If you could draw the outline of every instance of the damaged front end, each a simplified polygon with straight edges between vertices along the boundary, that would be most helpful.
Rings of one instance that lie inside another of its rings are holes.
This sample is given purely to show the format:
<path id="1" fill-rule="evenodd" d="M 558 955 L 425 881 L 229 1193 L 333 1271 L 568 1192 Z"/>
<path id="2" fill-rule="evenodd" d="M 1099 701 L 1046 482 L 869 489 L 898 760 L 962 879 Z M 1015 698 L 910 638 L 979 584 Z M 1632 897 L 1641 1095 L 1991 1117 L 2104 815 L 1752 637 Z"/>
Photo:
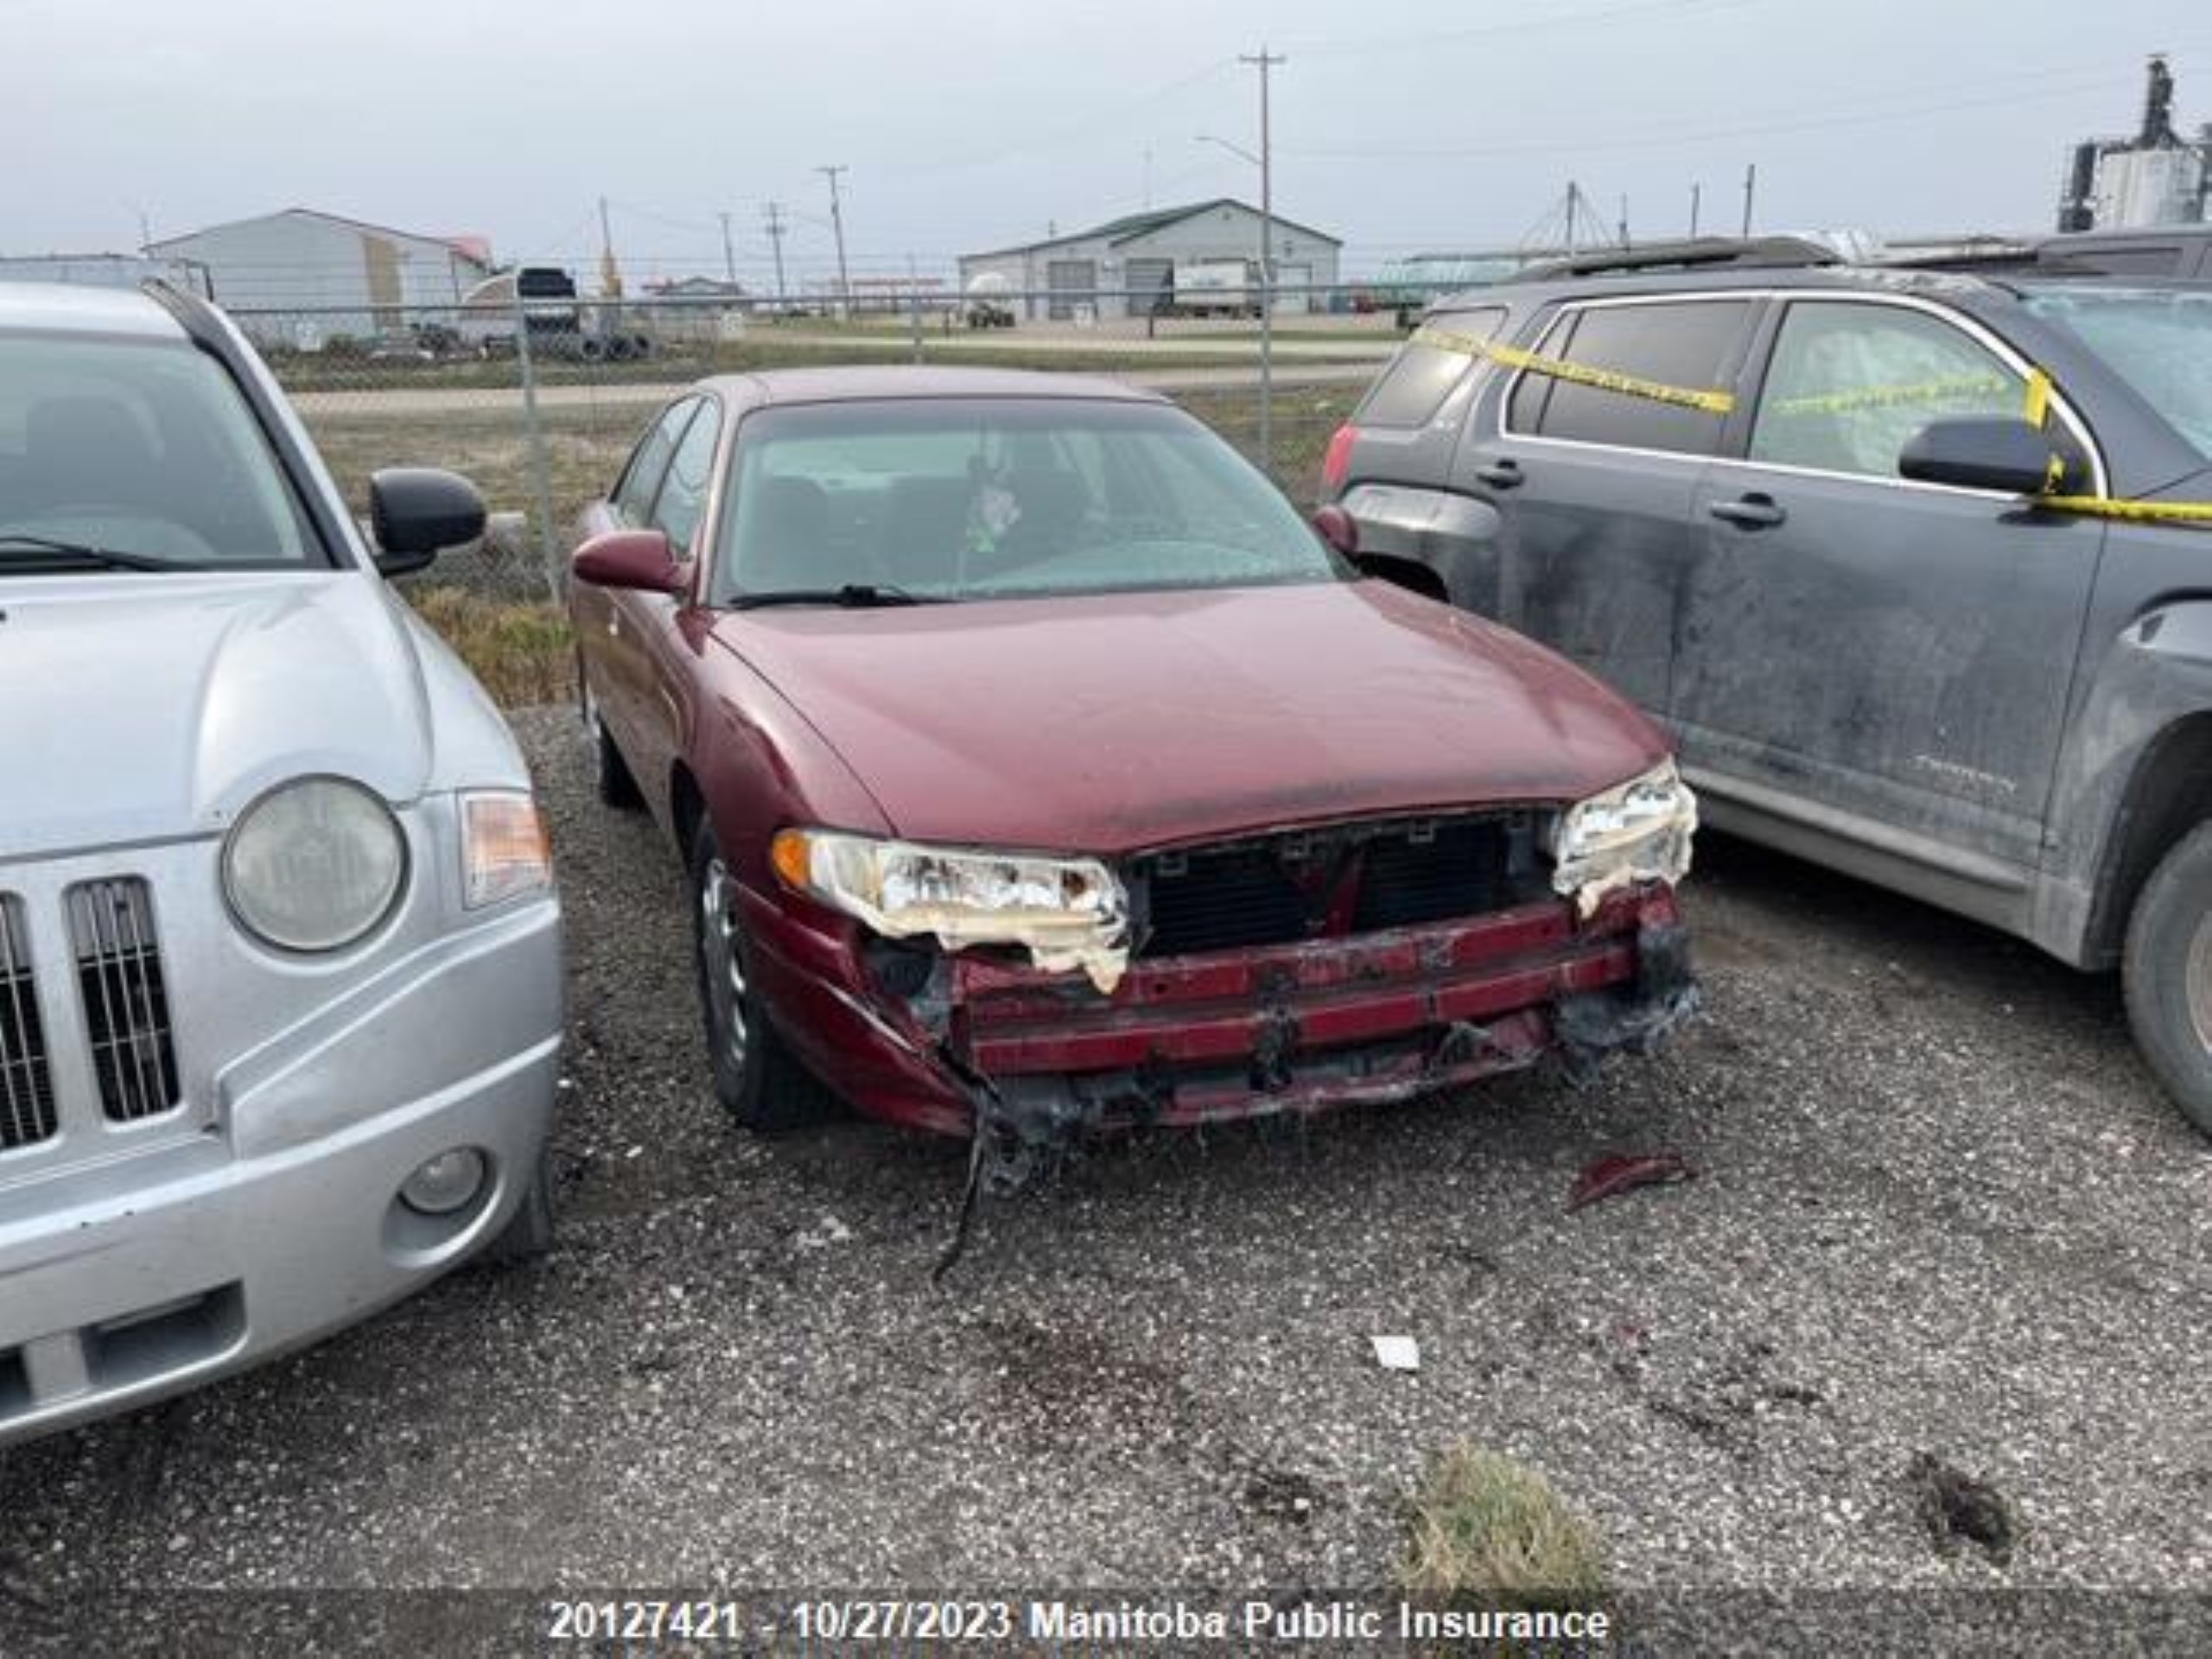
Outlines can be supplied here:
<path id="1" fill-rule="evenodd" d="M 832 1084 L 880 1115 L 975 1135 L 977 1182 L 1001 1191 L 1090 1135 L 1153 1126 L 1188 1126 L 1408 1098 L 1551 1060 L 1580 1081 L 1612 1052 L 1650 1053 L 1690 1017 L 1699 1001 L 1673 885 L 1686 862 L 1695 806 L 1665 766 L 1572 809 L 1516 807 L 1278 831 L 1119 861 L 924 848 L 817 831 L 785 832 L 772 851 L 784 884 L 865 922 L 868 932 L 826 990 L 838 1014 L 826 1042 L 801 1046 Z M 1596 893 L 1559 882 L 1570 866 Z"/>

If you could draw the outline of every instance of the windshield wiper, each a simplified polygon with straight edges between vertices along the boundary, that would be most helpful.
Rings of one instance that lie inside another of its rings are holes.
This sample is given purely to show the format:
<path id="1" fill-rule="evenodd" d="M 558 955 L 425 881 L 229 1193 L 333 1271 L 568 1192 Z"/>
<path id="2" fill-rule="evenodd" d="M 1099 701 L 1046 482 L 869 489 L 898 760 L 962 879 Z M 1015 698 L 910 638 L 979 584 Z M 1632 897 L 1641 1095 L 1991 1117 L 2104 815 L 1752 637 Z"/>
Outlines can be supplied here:
<path id="1" fill-rule="evenodd" d="M 200 565 L 181 561 L 156 558 L 89 543 L 15 532 L 0 532 L 0 565 L 18 563 L 42 565 L 55 563 L 132 571 L 156 572 L 205 569 Z"/>
<path id="2" fill-rule="evenodd" d="M 765 591 L 739 594 L 730 601 L 730 609 L 741 610 L 788 606 L 832 606 L 848 608 L 873 608 L 901 607 L 949 602 L 943 599 L 916 594 L 893 585 L 849 583 L 835 588 Z"/>

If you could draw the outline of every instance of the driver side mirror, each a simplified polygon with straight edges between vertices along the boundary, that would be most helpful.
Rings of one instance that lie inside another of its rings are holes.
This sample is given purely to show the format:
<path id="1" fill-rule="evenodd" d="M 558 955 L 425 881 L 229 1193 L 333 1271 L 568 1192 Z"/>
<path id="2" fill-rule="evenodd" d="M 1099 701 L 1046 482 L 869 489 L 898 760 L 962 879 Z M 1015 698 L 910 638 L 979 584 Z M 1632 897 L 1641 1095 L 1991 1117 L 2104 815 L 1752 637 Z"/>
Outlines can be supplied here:
<path id="1" fill-rule="evenodd" d="M 441 550 L 479 539 L 486 528 L 486 512 L 481 495 L 468 480 L 451 472 L 434 468 L 397 467 L 379 470 L 372 475 L 368 497 L 377 569 L 386 576 L 405 574 L 428 567 Z"/>
<path id="2" fill-rule="evenodd" d="M 1943 417 L 1929 423 L 1907 442 L 1899 456 L 1898 470 L 1903 478 L 1924 482 L 2033 496 L 2049 493 L 2064 484 L 2068 469 L 2065 456 L 2045 431 L 2023 418 L 1979 416 Z"/>
<path id="3" fill-rule="evenodd" d="M 594 587 L 682 595 L 689 587 L 688 572 L 677 562 L 669 536 L 655 529 L 623 529 L 607 531 L 583 543 L 572 556 L 571 572 L 575 580 Z"/>

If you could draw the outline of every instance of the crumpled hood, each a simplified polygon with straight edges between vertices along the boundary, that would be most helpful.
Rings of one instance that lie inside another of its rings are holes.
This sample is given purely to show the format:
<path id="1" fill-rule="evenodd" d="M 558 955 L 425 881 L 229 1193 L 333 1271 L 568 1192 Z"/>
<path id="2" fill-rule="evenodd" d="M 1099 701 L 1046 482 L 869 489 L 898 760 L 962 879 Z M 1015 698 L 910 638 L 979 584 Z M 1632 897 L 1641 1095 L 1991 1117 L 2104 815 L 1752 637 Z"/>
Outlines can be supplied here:
<path id="1" fill-rule="evenodd" d="M 764 610 L 725 617 L 716 635 L 771 682 L 837 751 L 900 835 L 916 839 L 1113 854 L 1302 822 L 1431 808 L 1576 799 L 1638 772 L 1666 753 L 1666 741 L 1638 712 L 1562 659 L 1515 634 L 1373 582 L 952 605 L 878 611 Z"/>
<path id="2" fill-rule="evenodd" d="M 219 575 L 96 575 L 0 580 L 0 859 L 220 831 L 262 791 L 288 778 L 315 772 L 356 779 L 397 804 L 417 798 L 431 775 L 433 736 L 422 667 L 380 582 L 347 573 Z"/>

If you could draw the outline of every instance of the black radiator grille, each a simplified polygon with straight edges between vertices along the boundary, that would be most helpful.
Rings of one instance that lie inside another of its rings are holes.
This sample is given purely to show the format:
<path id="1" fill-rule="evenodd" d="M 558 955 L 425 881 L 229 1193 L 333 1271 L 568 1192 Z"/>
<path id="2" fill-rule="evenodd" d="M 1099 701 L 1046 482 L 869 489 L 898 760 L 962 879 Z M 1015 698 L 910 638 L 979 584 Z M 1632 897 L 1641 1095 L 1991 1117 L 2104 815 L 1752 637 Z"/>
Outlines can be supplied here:
<path id="1" fill-rule="evenodd" d="M 1524 904 L 1549 892 L 1535 812 L 1515 811 L 1454 818 L 1399 821 L 1281 835 L 1220 846 L 1151 855 L 1135 861 L 1131 884 L 1141 929 L 1140 956 L 1159 957 L 1279 944 L 1466 918 Z"/>
<path id="2" fill-rule="evenodd" d="M 41 1142 L 54 1135 L 57 1123 L 50 1069 L 37 1001 L 27 931 L 20 899 L 0 893 L 0 1152 Z"/>
<path id="3" fill-rule="evenodd" d="M 165 984 L 149 892 L 143 879 L 120 878 L 83 884 L 69 890 L 67 905 L 92 1057 L 105 1111 L 110 1121 L 130 1122 L 160 1115 L 178 1103 L 180 1093 Z"/>

